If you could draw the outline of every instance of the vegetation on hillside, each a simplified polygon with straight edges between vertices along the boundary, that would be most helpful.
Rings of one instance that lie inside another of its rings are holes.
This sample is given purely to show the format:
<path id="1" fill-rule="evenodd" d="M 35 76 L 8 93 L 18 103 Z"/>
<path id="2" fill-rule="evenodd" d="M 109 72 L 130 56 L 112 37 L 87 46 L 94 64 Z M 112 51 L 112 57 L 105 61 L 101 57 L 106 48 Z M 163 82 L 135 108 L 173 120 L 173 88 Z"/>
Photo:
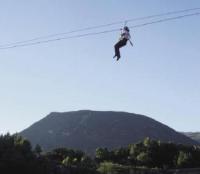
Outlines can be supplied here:
<path id="1" fill-rule="evenodd" d="M 38 174 L 79 174 L 110 173 L 118 173 L 122 172 L 127 173 L 130 169 L 141 168 L 155 169 L 190 168 L 195 168 L 200 167 L 200 147 L 196 146 L 190 146 L 178 145 L 171 143 L 163 143 L 147 138 L 143 141 L 135 144 L 131 144 L 127 147 L 123 147 L 116 149 L 109 150 L 106 148 L 97 148 L 96 153 L 94 158 L 89 157 L 82 151 L 63 148 L 55 149 L 49 152 L 42 152 L 41 146 L 37 145 L 32 149 L 30 142 L 16 134 L 14 135 L 7 134 L 0 136 L 0 171 L 5 174 L 8 173 L 33 174 L 37 173 Z"/>

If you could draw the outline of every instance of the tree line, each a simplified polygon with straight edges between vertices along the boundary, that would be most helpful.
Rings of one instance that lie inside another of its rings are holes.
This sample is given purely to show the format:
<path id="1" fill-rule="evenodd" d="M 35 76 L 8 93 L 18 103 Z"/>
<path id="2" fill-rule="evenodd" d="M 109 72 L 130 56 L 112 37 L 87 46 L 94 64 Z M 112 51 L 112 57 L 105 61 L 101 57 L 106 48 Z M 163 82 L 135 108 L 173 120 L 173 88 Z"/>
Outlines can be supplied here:
<path id="1" fill-rule="evenodd" d="M 108 173 L 114 171 L 122 171 L 127 169 L 140 167 L 147 168 L 169 169 L 178 168 L 195 168 L 200 167 L 200 146 L 186 146 L 181 144 L 165 143 L 147 138 L 140 142 L 123 147 L 114 149 L 101 148 L 97 148 L 94 157 L 91 157 L 79 150 L 64 148 L 58 148 L 48 152 L 43 152 L 41 147 L 37 144 L 33 149 L 29 141 L 16 134 L 14 135 L 7 134 L 0 136 L 0 172 L 5 174 L 9 173 L 32 174 L 85 174 Z"/>

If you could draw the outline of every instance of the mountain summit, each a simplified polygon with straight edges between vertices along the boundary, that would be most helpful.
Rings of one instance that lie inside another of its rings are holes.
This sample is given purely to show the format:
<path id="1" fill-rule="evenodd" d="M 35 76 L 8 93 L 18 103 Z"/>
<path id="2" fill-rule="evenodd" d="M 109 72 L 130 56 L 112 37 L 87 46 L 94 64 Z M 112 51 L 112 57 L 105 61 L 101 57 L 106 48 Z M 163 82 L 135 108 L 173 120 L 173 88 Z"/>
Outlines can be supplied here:
<path id="1" fill-rule="evenodd" d="M 35 123 L 31 126 L 20 133 L 24 137 L 31 141 L 32 145 L 39 144 L 42 146 L 44 150 L 50 150 L 54 148 L 62 147 L 66 147 L 75 149 L 79 149 L 92 154 L 97 147 L 104 147 L 113 148 L 123 146 L 140 141 L 147 137 L 165 142 L 170 142 L 193 145 L 198 143 L 196 142 L 178 132 L 159 122 L 146 116 L 130 113 L 123 112 L 103 111 L 98 111 L 82 110 L 80 111 L 67 112 L 61 113 L 55 112 L 51 113 L 41 120 Z"/>

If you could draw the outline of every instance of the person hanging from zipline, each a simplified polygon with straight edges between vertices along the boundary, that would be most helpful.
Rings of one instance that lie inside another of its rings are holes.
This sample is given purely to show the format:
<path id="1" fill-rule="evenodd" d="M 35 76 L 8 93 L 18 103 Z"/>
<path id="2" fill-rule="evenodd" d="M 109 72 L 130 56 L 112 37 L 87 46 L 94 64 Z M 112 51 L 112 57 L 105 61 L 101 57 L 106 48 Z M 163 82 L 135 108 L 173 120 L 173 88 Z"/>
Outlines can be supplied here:
<path id="1" fill-rule="evenodd" d="M 127 41 L 129 41 L 132 47 L 133 45 L 130 39 L 131 39 L 131 36 L 129 32 L 130 32 L 129 28 L 126 26 L 122 29 L 121 30 L 121 34 L 119 40 L 114 46 L 115 52 L 115 56 L 114 54 L 113 58 L 117 57 L 117 61 L 119 60 L 121 56 L 120 53 L 120 48 L 126 45 L 127 43 Z"/>

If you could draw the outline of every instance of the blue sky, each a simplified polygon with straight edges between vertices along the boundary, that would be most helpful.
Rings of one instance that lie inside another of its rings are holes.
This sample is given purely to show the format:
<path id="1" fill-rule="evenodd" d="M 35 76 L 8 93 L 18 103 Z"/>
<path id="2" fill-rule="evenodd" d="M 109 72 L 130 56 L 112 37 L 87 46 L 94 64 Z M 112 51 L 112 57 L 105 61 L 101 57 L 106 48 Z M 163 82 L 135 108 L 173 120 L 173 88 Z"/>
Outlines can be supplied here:
<path id="1" fill-rule="evenodd" d="M 157 24 L 131 30 L 134 46 L 128 45 L 121 50 L 122 58 L 118 63 L 112 57 L 114 53 L 113 46 L 119 37 L 119 32 L 74 39 L 27 47 L 4 50 L 0 50 L 0 134 L 8 131 L 12 133 L 20 131 L 54 111 L 60 112 L 84 109 L 125 111 L 147 115 L 179 131 L 200 131 L 199 123 L 200 119 L 200 79 L 200 58 L 200 16 Z M 36 0 L 23 0 L 15 1 L 8 0 L 0 2 L 0 45 L 12 42 L 19 41 L 56 33 L 60 33 L 76 29 L 119 21 L 126 19 L 190 8 L 200 7 L 200 0 L 125 0 L 121 1 L 117 0 Z M 118 25 L 107 29 L 122 27 Z M 131 23 L 127 25 L 134 25 L 138 23 Z"/>

